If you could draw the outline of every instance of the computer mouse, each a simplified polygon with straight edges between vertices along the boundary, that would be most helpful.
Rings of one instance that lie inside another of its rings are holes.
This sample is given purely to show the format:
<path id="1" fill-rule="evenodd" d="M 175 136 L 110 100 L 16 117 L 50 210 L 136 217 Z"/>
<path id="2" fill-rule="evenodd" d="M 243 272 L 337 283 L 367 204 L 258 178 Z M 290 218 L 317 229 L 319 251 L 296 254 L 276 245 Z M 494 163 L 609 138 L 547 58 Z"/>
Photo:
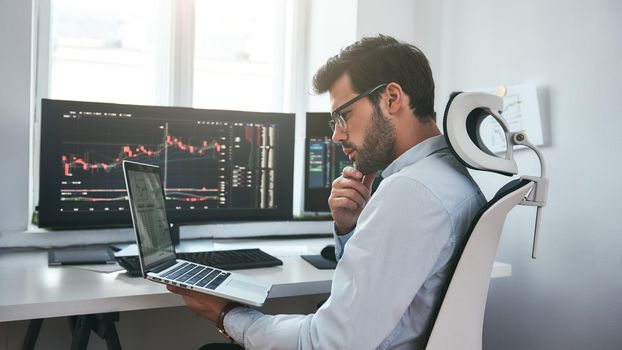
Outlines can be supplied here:
<path id="1" fill-rule="evenodd" d="M 321 250 L 321 256 L 329 260 L 336 262 L 336 256 L 335 249 L 335 245 L 330 244 L 326 246 Z"/>

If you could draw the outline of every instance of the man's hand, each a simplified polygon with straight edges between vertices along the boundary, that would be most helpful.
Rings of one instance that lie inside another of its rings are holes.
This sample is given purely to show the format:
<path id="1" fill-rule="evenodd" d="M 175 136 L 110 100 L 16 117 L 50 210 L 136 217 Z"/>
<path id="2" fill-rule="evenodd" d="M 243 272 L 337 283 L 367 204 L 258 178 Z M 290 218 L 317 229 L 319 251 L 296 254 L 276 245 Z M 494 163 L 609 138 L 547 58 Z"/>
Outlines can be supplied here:
<path id="1" fill-rule="evenodd" d="M 352 167 L 344 168 L 340 177 L 333 181 L 331 193 L 328 201 L 335 224 L 337 234 L 342 235 L 347 233 L 354 228 L 361 212 L 365 206 L 371 195 L 371 187 L 375 177 L 376 173 L 369 174 L 364 176 L 361 172 Z"/>
<path id="2" fill-rule="evenodd" d="M 226 299 L 190 290 L 169 285 L 167 285 L 167 289 L 171 292 L 178 294 L 182 296 L 188 308 L 189 308 L 197 315 L 212 321 L 216 322 L 220 313 L 229 301 Z"/>

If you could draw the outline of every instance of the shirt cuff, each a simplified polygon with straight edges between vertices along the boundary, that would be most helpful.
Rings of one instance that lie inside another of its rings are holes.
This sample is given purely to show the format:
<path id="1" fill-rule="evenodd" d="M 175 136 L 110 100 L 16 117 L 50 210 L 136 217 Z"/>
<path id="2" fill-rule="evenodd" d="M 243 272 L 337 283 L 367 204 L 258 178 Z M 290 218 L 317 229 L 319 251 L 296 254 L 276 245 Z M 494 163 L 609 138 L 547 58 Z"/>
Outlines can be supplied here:
<path id="1" fill-rule="evenodd" d="M 336 229 L 335 225 L 333 228 L 333 233 L 335 240 L 335 250 L 336 260 L 339 261 L 343 254 L 345 245 L 347 241 L 351 238 L 355 230 L 353 228 L 351 231 L 344 235 L 338 235 Z"/>
<path id="2" fill-rule="evenodd" d="M 234 339 L 236 343 L 244 345 L 244 338 L 245 332 L 255 320 L 263 316 L 263 313 L 247 307 L 236 307 L 226 314 L 223 320 L 223 325 L 225 330 L 230 337 Z"/>

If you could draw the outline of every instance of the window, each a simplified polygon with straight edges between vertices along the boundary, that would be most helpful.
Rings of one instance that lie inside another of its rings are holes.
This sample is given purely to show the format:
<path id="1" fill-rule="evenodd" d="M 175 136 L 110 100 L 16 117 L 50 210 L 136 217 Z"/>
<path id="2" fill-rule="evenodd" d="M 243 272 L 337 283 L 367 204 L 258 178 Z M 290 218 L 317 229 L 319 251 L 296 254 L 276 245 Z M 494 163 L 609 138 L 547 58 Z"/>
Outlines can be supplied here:
<path id="1" fill-rule="evenodd" d="M 262 111 L 276 111 L 282 108 L 285 18 L 284 4 L 282 0 L 257 1 L 253 0 L 238 0 L 223 2 L 204 1 L 196 2 L 196 23 L 194 69 L 193 106 L 198 107 L 224 109 L 236 109 Z"/>
<path id="2" fill-rule="evenodd" d="M 164 102 L 161 97 L 167 95 L 165 78 L 168 64 L 168 49 L 167 30 L 161 30 L 167 27 L 167 1 L 137 0 L 130 1 L 116 0 L 94 0 L 86 2 L 78 0 L 52 0 L 51 6 L 49 98 L 62 99 L 143 104 L 153 104 Z"/>
<path id="3" fill-rule="evenodd" d="M 48 58 L 40 60 L 46 67 L 40 67 L 39 83 L 48 88 L 40 91 L 39 97 L 62 99 L 137 104 L 178 105 L 202 108 L 282 112 L 283 108 L 283 90 L 288 52 L 286 18 L 293 7 L 288 5 L 285 0 L 237 0 L 222 2 L 202 0 L 92 0 L 87 2 L 76 0 L 49 0 L 49 32 L 42 38 L 49 41 L 49 49 L 39 51 Z"/>

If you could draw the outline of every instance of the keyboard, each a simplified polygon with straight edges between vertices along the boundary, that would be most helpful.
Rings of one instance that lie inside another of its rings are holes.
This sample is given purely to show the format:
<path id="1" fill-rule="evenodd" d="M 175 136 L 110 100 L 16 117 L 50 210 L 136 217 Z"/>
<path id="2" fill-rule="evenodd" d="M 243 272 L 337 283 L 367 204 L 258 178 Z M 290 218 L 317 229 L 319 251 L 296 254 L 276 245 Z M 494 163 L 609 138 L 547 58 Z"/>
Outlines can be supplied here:
<path id="1" fill-rule="evenodd" d="M 281 260 L 259 249 L 256 248 L 252 249 L 246 249 L 226 250 L 184 253 L 176 253 L 177 259 L 185 260 L 225 270 L 233 270 L 258 268 L 278 266 L 284 264 Z M 138 256 L 124 256 L 120 257 L 116 257 L 117 263 L 127 270 L 127 274 L 131 276 L 141 276 L 140 264 Z"/>
<path id="2" fill-rule="evenodd" d="M 186 262 L 167 272 L 160 276 L 164 279 L 172 280 L 183 286 L 188 285 L 194 285 L 212 290 L 217 288 L 231 273 L 208 267 L 201 266 L 190 262 Z M 160 278 L 156 278 L 156 280 L 160 280 Z"/>

